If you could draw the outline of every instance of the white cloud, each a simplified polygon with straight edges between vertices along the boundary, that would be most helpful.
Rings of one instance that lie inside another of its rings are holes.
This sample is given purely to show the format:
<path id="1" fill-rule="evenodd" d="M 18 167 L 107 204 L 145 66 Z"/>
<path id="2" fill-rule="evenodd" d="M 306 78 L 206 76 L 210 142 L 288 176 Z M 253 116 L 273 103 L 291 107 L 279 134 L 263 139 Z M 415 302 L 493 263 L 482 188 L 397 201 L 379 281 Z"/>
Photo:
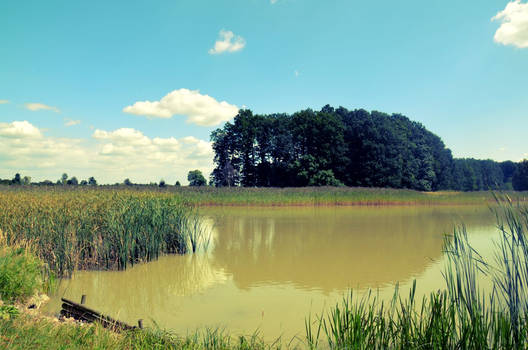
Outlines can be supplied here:
<path id="1" fill-rule="evenodd" d="M 0 100 L 0 104 L 5 104 L 9 103 L 9 100 L 1 99 Z"/>
<path id="2" fill-rule="evenodd" d="M 240 36 L 235 34 L 231 31 L 221 30 L 219 33 L 219 37 L 215 43 L 214 47 L 209 50 L 209 54 L 220 54 L 226 52 L 236 52 L 241 50 L 245 47 L 246 41 Z"/>
<path id="3" fill-rule="evenodd" d="M 230 104 L 225 101 L 219 102 L 211 96 L 200 94 L 198 90 L 179 89 L 171 92 L 165 96 L 159 101 L 140 101 L 124 108 L 122 112 L 138 115 L 163 118 L 170 118 L 175 115 L 187 115 L 187 122 L 203 126 L 214 126 L 231 119 L 238 113 L 238 106 Z"/>
<path id="4" fill-rule="evenodd" d="M 34 126 L 30 123 L 26 121 L 15 121 L 11 123 L 0 123 L 0 137 L 11 138 L 28 138 L 26 137 L 38 138 L 42 137 L 41 132 Z"/>
<path id="5" fill-rule="evenodd" d="M 26 109 L 33 111 L 44 110 L 49 110 L 59 113 L 60 111 L 57 107 L 51 106 L 46 105 L 41 103 L 26 103 L 25 105 Z"/>
<path id="6" fill-rule="evenodd" d="M 100 141 L 97 153 L 97 162 L 111 172 L 116 171 L 122 173 L 121 178 L 127 177 L 141 179 L 145 182 L 156 181 L 160 178 L 169 179 L 173 182 L 177 179 L 184 180 L 188 171 L 195 168 L 202 169 L 206 175 L 212 171 L 213 152 L 211 143 L 191 136 L 178 139 L 172 137 L 166 138 L 155 137 L 151 138 L 146 136 L 140 131 L 130 128 L 122 128 L 113 131 L 95 130 L 93 138 Z"/>
<path id="7" fill-rule="evenodd" d="M 270 0 L 271 5 L 272 4 L 275 4 L 278 0 Z"/>
<path id="8" fill-rule="evenodd" d="M 70 167 L 74 164 L 82 163 L 86 158 L 86 150 L 79 146 L 79 140 L 47 137 L 37 127 L 26 121 L 14 121 L 10 123 L 0 123 L 0 161 L 3 166 L 2 172 L 14 173 L 25 168 L 27 176 L 38 177 L 39 173 L 46 172 L 46 169 L 51 169 L 57 172 L 55 167 L 59 165 L 63 167 Z M 10 174 L 3 174 L 0 178 Z"/>
<path id="9" fill-rule="evenodd" d="M 169 184 L 178 180 L 184 183 L 189 170 L 200 169 L 207 178 L 213 167 L 213 154 L 211 143 L 191 136 L 178 139 L 171 137 L 165 138 L 145 136 L 141 131 L 130 128 L 122 128 L 111 131 L 96 129 L 90 139 L 57 138 L 49 136 L 27 121 L 15 121 L 10 123 L 0 123 L 0 162 L 3 166 L 0 170 L 0 178 L 10 178 L 17 172 L 30 176 L 37 181 L 48 179 L 55 181 L 64 172 L 79 179 L 85 179 L 92 175 L 101 183 L 121 182 L 126 178 L 130 178 L 133 182 L 146 183 L 164 178 Z"/>
<path id="10" fill-rule="evenodd" d="M 300 74 L 298 70 L 294 70 L 294 73 L 295 77 L 298 77 Z"/>
<path id="11" fill-rule="evenodd" d="M 508 3 L 505 8 L 492 18 L 493 21 L 498 20 L 501 24 L 494 36 L 495 42 L 505 45 L 512 45 L 521 48 L 528 48 L 528 3 L 522 3 L 521 0 L 515 0 Z"/>
<path id="12" fill-rule="evenodd" d="M 68 127 L 71 126 L 79 125 L 82 122 L 79 120 L 73 120 L 68 118 L 64 118 L 64 125 Z"/>
<path id="13" fill-rule="evenodd" d="M 152 142 L 148 137 L 144 136 L 141 132 L 131 128 L 121 128 L 111 132 L 104 131 L 102 130 L 96 129 L 92 136 L 96 139 L 109 140 L 119 144 L 134 146 L 143 146 L 148 145 Z"/>

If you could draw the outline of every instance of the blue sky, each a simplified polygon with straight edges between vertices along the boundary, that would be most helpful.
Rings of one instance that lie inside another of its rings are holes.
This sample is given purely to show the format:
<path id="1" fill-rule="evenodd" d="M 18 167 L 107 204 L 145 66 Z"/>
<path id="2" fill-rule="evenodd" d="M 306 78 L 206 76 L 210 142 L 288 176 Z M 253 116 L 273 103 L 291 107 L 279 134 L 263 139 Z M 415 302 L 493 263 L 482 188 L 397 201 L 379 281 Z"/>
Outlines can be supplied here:
<path id="1" fill-rule="evenodd" d="M 257 113 L 294 112 L 308 107 L 318 109 L 326 104 L 404 114 L 438 134 L 457 157 L 466 157 L 519 160 L 528 156 L 528 7 L 526 1 L 439 1 L 249 0 L 195 1 L 2 1 L 0 5 L 0 178 L 9 178 L 17 171 L 39 180 L 46 178 L 56 180 L 64 172 L 82 179 L 93 175 L 102 182 L 118 182 L 127 177 L 137 182 L 186 180 L 188 170 L 197 168 L 207 173 L 213 168 L 209 135 L 243 105 Z"/>

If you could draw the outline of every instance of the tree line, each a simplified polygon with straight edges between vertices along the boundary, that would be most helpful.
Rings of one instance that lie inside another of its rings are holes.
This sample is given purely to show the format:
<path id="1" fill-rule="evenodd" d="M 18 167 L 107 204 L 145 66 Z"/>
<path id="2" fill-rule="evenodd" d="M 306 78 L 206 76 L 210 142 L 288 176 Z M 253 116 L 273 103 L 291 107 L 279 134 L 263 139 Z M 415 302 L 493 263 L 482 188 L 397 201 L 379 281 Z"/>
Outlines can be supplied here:
<path id="1" fill-rule="evenodd" d="M 232 122 L 228 122 L 221 128 L 214 130 L 211 135 L 213 146 L 215 167 L 210 177 L 215 186 L 276 187 L 320 186 L 352 186 L 404 188 L 425 191 L 449 190 L 468 191 L 500 189 L 528 190 L 528 160 L 517 163 L 510 161 L 501 162 L 468 158 L 456 159 L 438 136 L 426 129 L 423 125 L 400 114 L 388 114 L 376 111 L 369 112 L 363 109 L 351 110 L 342 107 L 336 108 L 327 105 L 319 111 L 308 109 L 291 114 L 254 114 L 248 109 L 241 110 Z"/>
<path id="2" fill-rule="evenodd" d="M 70 177 L 65 173 L 62 174 L 61 178 L 54 182 L 47 180 L 36 182 L 32 182 L 31 177 L 27 176 L 22 177 L 18 172 L 12 179 L 0 179 L 0 185 L 27 185 L 50 186 L 98 186 L 97 180 L 93 177 L 89 177 L 88 180 L 83 180 L 79 181 L 75 176 Z M 190 186 L 203 186 L 207 185 L 207 181 L 200 170 L 190 170 L 187 177 Z M 113 184 L 119 186 L 121 185 L 128 186 L 145 186 L 145 184 L 139 184 L 133 183 L 128 177 L 121 183 L 117 183 Z M 152 182 L 147 185 L 150 186 L 167 187 L 165 180 L 161 179 L 158 183 Z M 177 187 L 181 186 L 181 182 L 177 181 L 173 186 Z"/>

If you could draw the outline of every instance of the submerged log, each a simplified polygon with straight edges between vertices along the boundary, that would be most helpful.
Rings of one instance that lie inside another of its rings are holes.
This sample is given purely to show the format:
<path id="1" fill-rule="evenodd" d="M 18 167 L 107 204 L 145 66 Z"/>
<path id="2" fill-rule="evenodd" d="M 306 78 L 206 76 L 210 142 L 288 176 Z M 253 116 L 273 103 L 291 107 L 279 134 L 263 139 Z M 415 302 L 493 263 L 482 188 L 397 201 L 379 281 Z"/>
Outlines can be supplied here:
<path id="1" fill-rule="evenodd" d="M 74 302 L 65 298 L 61 298 L 62 302 L 63 302 L 62 307 L 60 314 L 65 317 L 72 317 L 77 320 L 85 322 L 96 322 L 100 323 L 103 327 L 111 329 L 115 331 L 130 330 L 139 328 L 136 326 L 131 326 L 121 321 L 113 319 L 109 316 L 104 315 L 83 305 Z M 83 302 L 85 299 L 83 297 Z"/>

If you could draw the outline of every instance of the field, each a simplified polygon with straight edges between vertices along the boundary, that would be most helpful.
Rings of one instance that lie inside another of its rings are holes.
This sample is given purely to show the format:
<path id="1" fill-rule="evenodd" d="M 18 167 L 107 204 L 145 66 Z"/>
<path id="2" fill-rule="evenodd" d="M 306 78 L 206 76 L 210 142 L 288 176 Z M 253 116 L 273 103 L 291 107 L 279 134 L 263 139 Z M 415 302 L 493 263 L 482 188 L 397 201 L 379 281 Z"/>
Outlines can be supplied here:
<path id="1" fill-rule="evenodd" d="M 101 196 L 106 198 L 108 193 L 119 194 L 134 194 L 153 197 L 157 196 L 176 199 L 184 204 L 194 206 L 303 206 L 362 205 L 471 205 L 493 203 L 494 199 L 491 191 L 460 192 L 452 191 L 422 192 L 413 190 L 382 188 L 340 187 L 265 188 L 225 187 L 218 188 L 207 186 L 196 187 L 184 186 L 168 186 L 161 188 L 156 186 L 138 185 L 127 186 L 123 185 L 105 185 L 96 187 L 86 186 L 0 186 L 0 195 L 16 195 L 20 194 L 39 197 L 47 195 L 56 196 L 61 193 L 72 196 L 76 193 L 88 196 Z M 528 192 L 503 191 L 501 192 L 515 200 L 528 201 Z"/>

